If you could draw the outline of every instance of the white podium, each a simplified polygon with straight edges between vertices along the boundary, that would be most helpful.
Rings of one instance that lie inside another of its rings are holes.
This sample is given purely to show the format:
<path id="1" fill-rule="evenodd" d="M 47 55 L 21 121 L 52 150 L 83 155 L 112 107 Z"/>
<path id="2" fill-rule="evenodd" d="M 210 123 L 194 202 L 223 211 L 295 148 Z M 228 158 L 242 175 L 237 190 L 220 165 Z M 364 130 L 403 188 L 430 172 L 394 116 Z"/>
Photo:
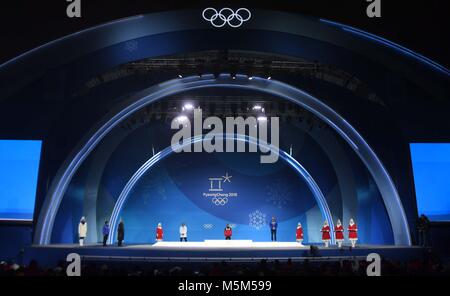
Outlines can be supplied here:
<path id="1" fill-rule="evenodd" d="M 202 242 L 185 242 L 167 241 L 157 242 L 151 246 L 154 248 L 181 248 L 204 249 L 267 249 L 280 249 L 307 248 L 307 247 L 296 242 L 254 242 L 251 240 L 206 240 Z"/>

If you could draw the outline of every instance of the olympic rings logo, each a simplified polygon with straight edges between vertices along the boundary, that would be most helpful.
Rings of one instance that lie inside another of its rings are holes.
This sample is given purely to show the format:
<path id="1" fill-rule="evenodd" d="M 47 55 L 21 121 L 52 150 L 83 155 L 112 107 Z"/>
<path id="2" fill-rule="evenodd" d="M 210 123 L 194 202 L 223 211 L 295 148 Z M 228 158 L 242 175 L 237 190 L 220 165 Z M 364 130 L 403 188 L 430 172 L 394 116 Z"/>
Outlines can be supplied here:
<path id="1" fill-rule="evenodd" d="M 206 229 L 212 229 L 214 225 L 212 224 L 203 224 L 203 228 Z"/>
<path id="2" fill-rule="evenodd" d="M 240 27 L 243 23 L 249 20 L 252 16 L 250 10 L 243 8 L 237 9 L 235 13 L 234 10 L 230 8 L 223 8 L 218 11 L 214 8 L 209 7 L 209 8 L 204 9 L 202 15 L 204 19 L 209 22 L 215 27 L 219 28 L 225 26 L 227 23 L 230 27 L 235 28 Z"/>
<path id="3" fill-rule="evenodd" d="M 228 203 L 228 198 L 224 197 L 226 198 L 220 198 L 220 197 L 218 198 L 214 197 L 213 199 L 212 197 L 212 202 L 217 206 L 223 206 Z"/>

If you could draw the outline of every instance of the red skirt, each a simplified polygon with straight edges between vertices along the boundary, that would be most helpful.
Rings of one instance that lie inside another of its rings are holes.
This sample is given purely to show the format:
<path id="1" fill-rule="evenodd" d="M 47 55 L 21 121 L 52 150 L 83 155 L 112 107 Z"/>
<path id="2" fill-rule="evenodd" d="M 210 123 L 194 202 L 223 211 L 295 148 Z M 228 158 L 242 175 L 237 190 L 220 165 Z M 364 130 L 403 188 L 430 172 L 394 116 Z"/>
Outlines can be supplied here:
<path id="1" fill-rule="evenodd" d="M 349 239 L 358 239 L 357 231 L 349 231 Z"/>
<path id="2" fill-rule="evenodd" d="M 344 240 L 344 236 L 342 231 L 337 231 L 336 230 L 335 235 L 336 240 Z"/>
<path id="3" fill-rule="evenodd" d="M 162 229 L 157 229 L 156 233 L 156 237 L 158 240 L 162 240 L 163 238 L 163 233 Z"/>

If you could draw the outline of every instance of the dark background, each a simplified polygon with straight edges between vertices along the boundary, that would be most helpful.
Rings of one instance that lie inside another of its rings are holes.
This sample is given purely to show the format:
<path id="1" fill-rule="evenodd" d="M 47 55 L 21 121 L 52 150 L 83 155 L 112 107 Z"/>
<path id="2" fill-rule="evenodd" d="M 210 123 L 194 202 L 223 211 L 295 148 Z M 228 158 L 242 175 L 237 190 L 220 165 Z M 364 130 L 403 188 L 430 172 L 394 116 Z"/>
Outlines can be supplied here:
<path id="1" fill-rule="evenodd" d="M 271 9 L 299 13 L 310 16 L 332 20 L 356 27 L 381 36 L 407 47 L 432 59 L 448 68 L 450 64 L 449 51 L 449 10 L 450 6 L 446 0 L 382 0 L 382 18 L 368 18 L 366 14 L 366 8 L 369 3 L 365 0 L 288 0 L 266 1 L 182 1 L 166 0 L 162 1 L 152 0 L 82 0 L 82 18 L 75 18 L 71 19 L 66 16 L 66 8 L 69 3 L 65 0 L 13 0 L 7 1 L 0 1 L 0 32 L 2 40 L 0 47 L 0 64 L 24 52 L 55 39 L 95 25 L 117 19 L 134 15 L 160 11 L 194 8 L 202 9 L 208 7 L 220 8 L 225 7 L 237 8 L 241 7 Z"/>

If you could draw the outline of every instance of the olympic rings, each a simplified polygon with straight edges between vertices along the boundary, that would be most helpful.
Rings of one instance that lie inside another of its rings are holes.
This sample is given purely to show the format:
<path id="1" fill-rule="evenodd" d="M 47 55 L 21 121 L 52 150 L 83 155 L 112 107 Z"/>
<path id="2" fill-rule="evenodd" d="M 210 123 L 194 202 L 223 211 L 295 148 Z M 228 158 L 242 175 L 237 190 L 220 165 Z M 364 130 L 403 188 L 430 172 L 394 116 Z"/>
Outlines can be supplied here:
<path id="1" fill-rule="evenodd" d="M 226 198 L 222 198 L 218 197 L 220 198 L 213 197 L 211 201 L 217 206 L 222 206 L 228 203 L 228 198 L 224 197 Z"/>
<path id="2" fill-rule="evenodd" d="M 215 226 L 212 224 L 203 224 L 203 228 L 206 229 L 211 229 Z"/>
<path id="3" fill-rule="evenodd" d="M 219 28 L 225 26 L 227 23 L 230 27 L 235 28 L 240 27 L 243 23 L 249 20 L 252 16 L 250 11 L 246 8 L 238 8 L 235 13 L 234 10 L 230 8 L 222 8 L 219 12 L 214 8 L 210 7 L 203 10 L 202 15 L 204 19 L 209 22 L 215 27 Z"/>

